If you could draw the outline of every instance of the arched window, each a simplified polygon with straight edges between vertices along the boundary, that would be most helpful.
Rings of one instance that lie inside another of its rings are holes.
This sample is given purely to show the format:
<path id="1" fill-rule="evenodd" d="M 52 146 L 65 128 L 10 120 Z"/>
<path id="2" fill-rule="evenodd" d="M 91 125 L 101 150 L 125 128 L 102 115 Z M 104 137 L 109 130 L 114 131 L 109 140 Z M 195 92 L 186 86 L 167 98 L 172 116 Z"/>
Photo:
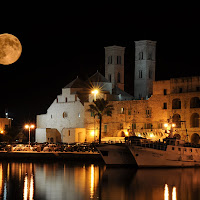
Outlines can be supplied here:
<path id="1" fill-rule="evenodd" d="M 193 133 L 195 134 L 192 134 L 191 139 L 191 143 L 198 144 L 199 143 L 199 139 L 200 139 L 198 134 L 197 133 Z"/>
<path id="2" fill-rule="evenodd" d="M 177 128 L 181 128 L 181 118 L 179 114 L 174 114 L 172 118 L 172 122 L 176 124 L 175 128 L 176 127 Z"/>
<path id="3" fill-rule="evenodd" d="M 120 73 L 118 72 L 117 82 L 120 83 L 121 82 L 120 79 Z"/>
<path id="4" fill-rule="evenodd" d="M 172 109 L 181 109 L 181 103 L 180 99 L 176 98 L 178 99 L 173 99 L 172 102 Z"/>
<path id="5" fill-rule="evenodd" d="M 200 108 L 200 101 L 198 97 L 193 97 L 192 99 L 191 97 L 190 104 L 190 108 Z"/>
<path id="6" fill-rule="evenodd" d="M 190 126 L 191 128 L 195 127 L 199 127 L 199 114 L 197 113 L 193 113 L 190 118 Z"/>

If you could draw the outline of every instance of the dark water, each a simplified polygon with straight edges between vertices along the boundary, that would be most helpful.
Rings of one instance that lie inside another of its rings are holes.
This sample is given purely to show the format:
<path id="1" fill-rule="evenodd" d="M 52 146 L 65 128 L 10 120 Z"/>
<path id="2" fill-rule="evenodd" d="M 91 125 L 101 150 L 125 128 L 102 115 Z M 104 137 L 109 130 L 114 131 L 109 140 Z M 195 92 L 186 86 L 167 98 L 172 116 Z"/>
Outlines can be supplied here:
<path id="1" fill-rule="evenodd" d="M 112 200 L 196 200 L 200 199 L 200 168 L 174 169 L 139 169 L 137 170 L 133 168 L 107 168 L 103 165 L 96 164 L 64 163 L 59 162 L 49 163 L 0 162 L 0 199 L 25 199 L 49 200 L 53 199 L 60 200 L 66 199 L 71 200 L 87 200 L 91 199 Z"/>

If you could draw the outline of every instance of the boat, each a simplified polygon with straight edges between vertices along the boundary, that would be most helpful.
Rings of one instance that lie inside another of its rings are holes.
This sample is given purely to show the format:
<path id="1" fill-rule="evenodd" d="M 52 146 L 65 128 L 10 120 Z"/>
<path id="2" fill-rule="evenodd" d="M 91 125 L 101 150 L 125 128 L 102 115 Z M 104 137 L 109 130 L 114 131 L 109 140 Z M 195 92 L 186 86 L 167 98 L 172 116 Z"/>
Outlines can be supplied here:
<path id="1" fill-rule="evenodd" d="M 161 142 L 153 142 L 149 140 L 144 138 L 136 140 L 130 137 L 126 141 L 127 146 L 128 146 L 130 151 L 134 157 L 136 161 L 138 167 L 200 167 L 200 150 L 199 146 L 195 146 L 192 144 L 176 138 L 166 138 Z"/>
<path id="2" fill-rule="evenodd" d="M 115 143 L 113 144 L 101 144 L 96 146 L 96 148 L 101 156 L 104 162 L 107 166 L 115 166 L 126 165 L 130 166 L 131 165 L 136 166 L 136 162 L 133 155 L 129 149 L 129 147 L 124 143 Z"/>

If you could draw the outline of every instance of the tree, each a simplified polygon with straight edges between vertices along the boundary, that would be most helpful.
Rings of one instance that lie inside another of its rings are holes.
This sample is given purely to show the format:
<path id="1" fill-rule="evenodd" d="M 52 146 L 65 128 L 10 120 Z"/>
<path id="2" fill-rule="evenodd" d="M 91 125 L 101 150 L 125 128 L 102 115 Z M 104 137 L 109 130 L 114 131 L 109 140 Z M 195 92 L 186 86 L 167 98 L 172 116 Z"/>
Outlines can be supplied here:
<path id="1" fill-rule="evenodd" d="M 104 115 L 111 116 L 112 116 L 112 110 L 114 110 L 113 105 L 110 105 L 108 101 L 103 99 L 103 98 L 99 99 L 96 99 L 98 100 L 92 102 L 95 104 L 90 104 L 89 106 L 90 108 L 86 111 L 92 112 L 94 115 L 94 117 L 97 116 L 99 117 L 99 144 L 101 144 L 101 130 L 102 122 L 102 118 Z"/>

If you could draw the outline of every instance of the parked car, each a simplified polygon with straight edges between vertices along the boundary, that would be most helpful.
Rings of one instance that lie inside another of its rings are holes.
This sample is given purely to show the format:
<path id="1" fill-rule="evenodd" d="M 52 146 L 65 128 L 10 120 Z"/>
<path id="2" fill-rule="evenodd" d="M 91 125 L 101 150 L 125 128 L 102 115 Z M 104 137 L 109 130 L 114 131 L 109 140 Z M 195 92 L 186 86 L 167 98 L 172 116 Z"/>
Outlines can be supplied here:
<path id="1" fill-rule="evenodd" d="M 21 151 L 24 147 L 26 145 L 22 144 L 17 144 L 17 145 L 12 147 L 12 150 L 15 151 Z"/>
<path id="2" fill-rule="evenodd" d="M 20 149 L 23 151 L 33 151 L 33 147 L 31 145 L 29 148 L 29 145 L 23 145 L 25 146 Z"/>
<path id="3" fill-rule="evenodd" d="M 49 144 L 43 148 L 43 151 L 46 152 L 47 151 L 48 152 L 55 151 L 57 148 L 56 144 Z"/>

